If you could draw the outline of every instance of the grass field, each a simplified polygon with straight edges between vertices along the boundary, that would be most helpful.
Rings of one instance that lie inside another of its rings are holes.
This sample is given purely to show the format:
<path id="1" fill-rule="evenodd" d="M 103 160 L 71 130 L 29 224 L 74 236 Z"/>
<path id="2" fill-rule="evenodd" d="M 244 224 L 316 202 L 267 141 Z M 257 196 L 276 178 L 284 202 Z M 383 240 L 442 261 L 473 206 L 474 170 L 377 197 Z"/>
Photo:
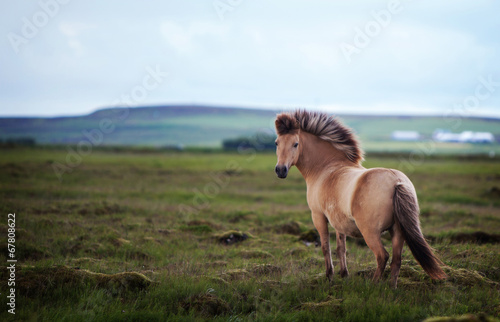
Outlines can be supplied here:
<path id="1" fill-rule="evenodd" d="M 172 152 L 119 152 L 93 151 L 58 179 L 53 170 L 53 162 L 65 163 L 67 152 L 63 150 L 27 149 L 0 150 L 1 249 L 0 258 L 1 320 L 88 321 L 143 321 L 211 319 L 226 321 L 276 320 L 281 321 L 419 321 L 431 316 L 481 315 L 500 316 L 500 162 L 488 159 L 427 158 L 409 169 L 397 158 L 367 157 L 364 166 L 399 168 L 406 172 L 415 184 L 420 199 L 422 230 L 446 265 L 449 280 L 438 282 L 428 279 L 405 245 L 402 270 L 398 289 L 391 289 L 387 279 L 375 285 L 370 280 L 376 264 L 373 254 L 361 240 L 349 239 L 347 259 L 351 277 L 342 280 L 337 274 L 331 285 L 325 278 L 322 251 L 314 245 L 314 230 L 306 202 L 305 183 L 295 168 L 286 180 L 277 179 L 273 171 L 276 160 L 273 154 L 248 154 Z M 15 316 L 7 312 L 8 279 L 8 213 L 16 213 Z M 299 240 L 313 235 L 309 242 Z M 390 242 L 385 240 L 387 248 L 390 253 Z M 331 242 L 335 253 L 334 234 Z M 339 266 L 334 256 L 335 270 Z"/>

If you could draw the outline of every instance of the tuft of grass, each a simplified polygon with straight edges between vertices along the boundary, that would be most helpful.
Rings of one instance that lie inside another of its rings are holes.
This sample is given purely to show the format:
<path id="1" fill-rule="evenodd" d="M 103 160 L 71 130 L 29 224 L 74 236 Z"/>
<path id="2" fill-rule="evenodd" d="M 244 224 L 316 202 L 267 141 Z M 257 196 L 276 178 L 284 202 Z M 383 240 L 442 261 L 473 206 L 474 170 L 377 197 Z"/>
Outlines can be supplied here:
<path id="1" fill-rule="evenodd" d="M 89 286 L 106 290 L 111 294 L 119 294 L 125 292 L 134 292 L 146 289 L 154 282 L 139 272 L 125 272 L 113 274 L 105 274 L 92 272 L 88 270 L 73 268 L 63 265 L 55 265 L 46 267 L 24 266 L 19 267 L 16 277 L 16 286 L 21 295 L 29 297 L 37 297 L 46 295 L 54 290 L 59 289 L 70 292 L 74 289 L 83 289 Z M 6 281 L 7 274 L 2 273 L 2 281 Z M 2 267 L 2 272 L 7 272 L 6 267 Z"/>
<path id="2" fill-rule="evenodd" d="M 484 314 L 475 315 L 471 314 L 465 314 L 467 315 L 448 317 L 433 317 L 425 319 L 423 322 L 498 322 L 499 320 L 493 317 L 488 316 Z"/>

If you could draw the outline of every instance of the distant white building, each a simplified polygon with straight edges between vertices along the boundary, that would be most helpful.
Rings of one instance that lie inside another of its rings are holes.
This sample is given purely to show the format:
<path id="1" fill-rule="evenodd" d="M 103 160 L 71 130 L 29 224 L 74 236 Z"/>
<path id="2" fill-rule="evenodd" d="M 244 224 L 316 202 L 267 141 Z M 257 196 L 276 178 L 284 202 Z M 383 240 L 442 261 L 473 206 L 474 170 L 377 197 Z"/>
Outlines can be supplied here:
<path id="1" fill-rule="evenodd" d="M 391 135 L 392 140 L 399 141 L 418 141 L 422 138 L 421 137 L 420 133 L 416 131 L 393 131 Z"/>
<path id="2" fill-rule="evenodd" d="M 481 132 L 465 131 L 461 133 L 452 133 L 447 131 L 441 130 L 436 130 L 433 135 L 434 140 L 440 142 L 446 142 L 469 143 L 492 143 L 496 141 L 493 134 L 489 132 Z"/>

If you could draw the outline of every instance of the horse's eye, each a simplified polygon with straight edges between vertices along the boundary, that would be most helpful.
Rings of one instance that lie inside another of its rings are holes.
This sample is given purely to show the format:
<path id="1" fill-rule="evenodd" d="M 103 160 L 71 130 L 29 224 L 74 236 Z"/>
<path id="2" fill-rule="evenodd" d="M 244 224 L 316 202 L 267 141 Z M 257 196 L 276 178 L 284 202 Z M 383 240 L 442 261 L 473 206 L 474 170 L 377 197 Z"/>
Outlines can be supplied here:
<path id="1" fill-rule="evenodd" d="M 298 147 L 299 143 L 295 143 L 293 147 L 296 148 Z"/>

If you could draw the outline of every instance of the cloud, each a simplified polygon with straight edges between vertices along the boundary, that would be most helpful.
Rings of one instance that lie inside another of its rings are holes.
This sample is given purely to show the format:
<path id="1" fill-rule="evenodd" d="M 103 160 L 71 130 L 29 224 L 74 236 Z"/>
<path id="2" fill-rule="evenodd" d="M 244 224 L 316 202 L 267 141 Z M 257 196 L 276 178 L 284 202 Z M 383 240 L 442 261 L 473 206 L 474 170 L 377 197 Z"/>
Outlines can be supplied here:
<path id="1" fill-rule="evenodd" d="M 227 35 L 227 29 L 226 27 L 215 22 L 193 22 L 186 25 L 182 25 L 173 21 L 165 21 L 161 23 L 160 28 L 161 33 L 166 42 L 179 54 L 187 54 L 200 49 L 201 44 L 205 40 L 213 38 L 220 38 Z"/>
<path id="2" fill-rule="evenodd" d="M 0 70 L 0 108 L 17 107 L 12 113 L 28 114 L 35 107 L 51 115 L 66 109 L 72 114 L 104 106 L 140 81 L 145 66 L 158 64 L 171 74 L 168 85 L 152 93 L 150 103 L 223 103 L 227 105 L 318 106 L 338 106 L 342 110 L 371 110 L 426 109 L 443 110 L 462 100 L 474 90 L 478 77 L 492 75 L 495 80 L 500 79 L 500 46 L 496 36 L 500 23 L 496 15 L 500 5 L 490 0 L 429 2 L 402 0 L 404 11 L 392 17 L 390 23 L 348 64 L 339 46 L 342 42 L 353 42 L 356 27 L 363 29 L 372 18 L 371 12 L 387 8 L 388 0 L 346 2 L 314 0 L 306 4 L 296 1 L 245 1 L 221 21 L 211 2 L 165 1 L 154 0 L 151 6 L 114 0 L 105 3 L 91 0 L 69 5 L 17 54 L 4 42 L 0 47 Z M 7 11 L 0 12 L 0 30 L 5 34 L 22 31 L 24 16 L 29 17 L 38 6 L 13 1 Z M 498 108 L 500 97 L 496 91 L 487 102 L 481 103 L 481 111 Z"/>
<path id="3" fill-rule="evenodd" d="M 58 27 L 60 32 L 65 35 L 67 40 L 67 44 L 73 51 L 76 56 L 81 56 L 84 54 L 85 48 L 82 43 L 80 37 L 83 33 L 89 30 L 96 29 L 97 27 L 96 25 L 83 23 L 79 22 L 72 22 L 64 21 L 59 23 Z"/>

